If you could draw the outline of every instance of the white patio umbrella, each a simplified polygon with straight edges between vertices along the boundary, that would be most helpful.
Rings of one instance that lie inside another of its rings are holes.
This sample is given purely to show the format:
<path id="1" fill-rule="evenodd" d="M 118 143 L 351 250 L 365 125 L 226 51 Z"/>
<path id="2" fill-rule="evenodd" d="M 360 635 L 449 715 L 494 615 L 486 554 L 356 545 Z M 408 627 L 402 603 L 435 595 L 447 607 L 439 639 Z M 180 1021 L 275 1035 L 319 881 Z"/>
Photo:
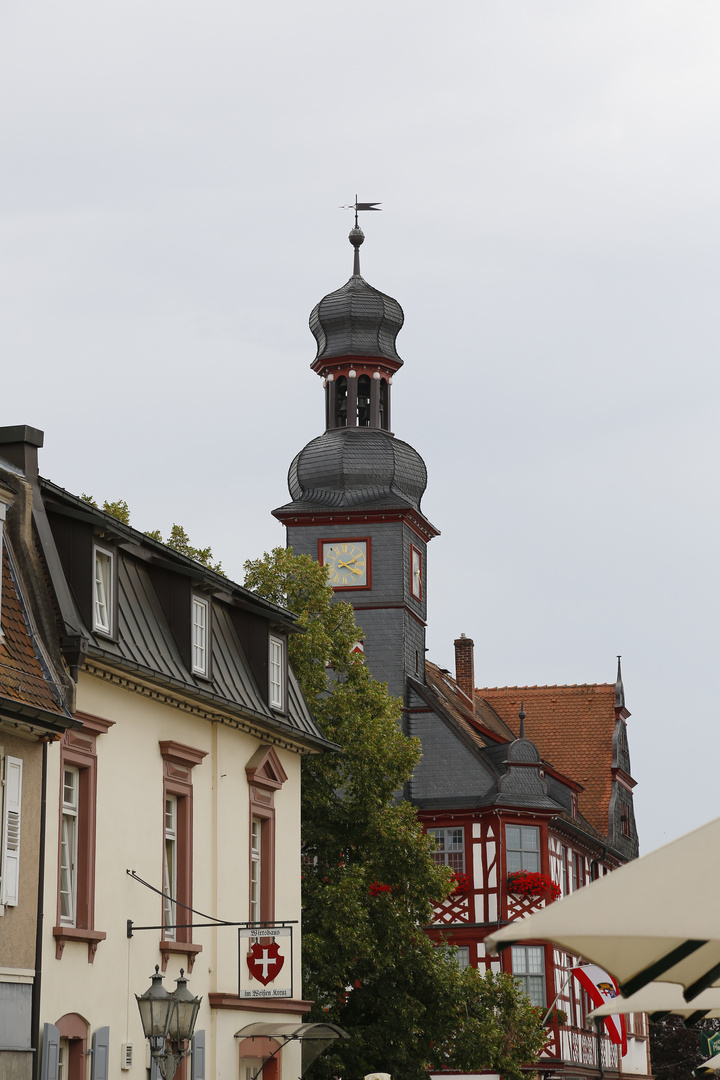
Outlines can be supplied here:
<path id="1" fill-rule="evenodd" d="M 652 982 L 676 983 L 682 987 L 684 1000 L 693 1004 L 700 993 L 711 986 L 720 986 L 720 858 L 720 818 L 626 865 L 526 918 L 519 919 L 488 936 L 485 943 L 493 953 L 516 942 L 549 941 L 604 968 L 617 978 L 624 997 L 629 997 Z"/>
<path id="2" fill-rule="evenodd" d="M 588 1015 L 593 1019 L 615 1014 L 648 1013 L 652 1019 L 660 1019 L 663 1015 L 676 1014 L 693 1023 L 700 1015 L 711 1017 L 720 1017 L 720 988 L 712 988 L 705 990 L 690 1003 L 685 1000 L 681 986 L 673 983 L 653 982 L 629 997 L 619 995 L 605 1002 Z"/>
<path id="3" fill-rule="evenodd" d="M 693 1071 L 694 1075 L 703 1074 L 713 1072 L 720 1070 L 720 1054 L 716 1054 L 698 1066 Z"/>

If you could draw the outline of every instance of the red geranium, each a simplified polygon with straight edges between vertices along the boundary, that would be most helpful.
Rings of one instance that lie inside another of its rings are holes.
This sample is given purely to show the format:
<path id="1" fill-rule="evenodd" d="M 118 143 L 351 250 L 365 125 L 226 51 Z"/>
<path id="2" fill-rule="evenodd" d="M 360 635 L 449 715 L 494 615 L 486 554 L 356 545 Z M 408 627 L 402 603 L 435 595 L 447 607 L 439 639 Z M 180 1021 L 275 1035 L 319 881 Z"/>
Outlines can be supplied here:
<path id="1" fill-rule="evenodd" d="M 555 900 L 560 898 L 561 892 L 560 887 L 548 876 L 541 873 L 534 873 L 526 871 L 518 871 L 508 875 L 507 883 L 510 893 L 526 896 L 538 896 L 549 892 Z"/>
<path id="2" fill-rule="evenodd" d="M 372 882 L 369 888 L 370 896 L 375 897 L 382 894 L 389 894 L 393 892 L 392 886 L 376 882 Z"/>
<path id="3" fill-rule="evenodd" d="M 451 895 L 455 893 L 467 893 L 470 889 L 470 879 L 469 874 L 465 873 L 454 872 L 451 887 Z"/>

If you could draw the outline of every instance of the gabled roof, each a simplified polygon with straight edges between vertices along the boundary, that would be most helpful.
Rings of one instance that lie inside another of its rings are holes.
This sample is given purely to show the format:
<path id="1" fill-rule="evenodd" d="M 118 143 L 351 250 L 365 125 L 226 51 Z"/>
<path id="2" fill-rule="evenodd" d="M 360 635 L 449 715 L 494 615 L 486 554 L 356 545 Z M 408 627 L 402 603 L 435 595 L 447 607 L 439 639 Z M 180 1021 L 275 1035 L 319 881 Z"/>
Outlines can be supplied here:
<path id="1" fill-rule="evenodd" d="M 426 660 L 426 684 L 441 700 L 444 707 L 455 719 L 464 725 L 478 746 L 486 746 L 499 742 L 505 742 L 515 738 L 515 734 L 494 711 L 491 707 L 481 701 L 473 713 L 470 701 L 459 689 L 455 680 L 449 672 Z"/>
<path id="2" fill-rule="evenodd" d="M 578 684 L 573 685 L 487 688 L 476 690 L 476 699 L 494 710 L 510 728 L 519 731 L 517 716 L 522 702 L 526 712 L 525 733 L 538 747 L 543 757 L 556 768 L 582 785 L 583 791 L 578 795 L 580 810 L 600 835 L 607 836 L 612 776 L 613 752 L 612 742 L 615 725 L 615 684 Z"/>
<path id="3" fill-rule="evenodd" d="M 1 605 L 2 636 L 0 640 L 0 716 L 12 716 L 15 721 L 61 731 L 73 725 L 72 717 L 64 702 L 63 688 L 56 680 L 43 649 L 29 610 L 15 566 L 9 540 L 6 535 L 2 549 L 2 578 Z"/>

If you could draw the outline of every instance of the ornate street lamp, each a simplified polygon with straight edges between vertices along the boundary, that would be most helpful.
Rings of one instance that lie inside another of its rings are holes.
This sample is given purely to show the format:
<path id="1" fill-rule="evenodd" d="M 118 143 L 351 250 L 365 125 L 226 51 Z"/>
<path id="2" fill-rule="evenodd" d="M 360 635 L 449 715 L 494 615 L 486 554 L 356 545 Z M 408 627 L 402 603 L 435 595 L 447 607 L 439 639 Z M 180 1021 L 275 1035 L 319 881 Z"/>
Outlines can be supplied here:
<path id="1" fill-rule="evenodd" d="M 188 1051 L 191 1042 L 202 998 L 193 997 L 188 990 L 183 968 L 177 982 L 177 989 L 170 995 L 162 985 L 164 976 L 159 974 L 159 965 L 156 965 L 150 988 L 141 996 L 136 995 L 145 1037 L 150 1041 L 152 1057 L 164 1080 L 172 1080 L 179 1063 Z M 166 1044 L 169 1037 L 176 1050 Z"/>

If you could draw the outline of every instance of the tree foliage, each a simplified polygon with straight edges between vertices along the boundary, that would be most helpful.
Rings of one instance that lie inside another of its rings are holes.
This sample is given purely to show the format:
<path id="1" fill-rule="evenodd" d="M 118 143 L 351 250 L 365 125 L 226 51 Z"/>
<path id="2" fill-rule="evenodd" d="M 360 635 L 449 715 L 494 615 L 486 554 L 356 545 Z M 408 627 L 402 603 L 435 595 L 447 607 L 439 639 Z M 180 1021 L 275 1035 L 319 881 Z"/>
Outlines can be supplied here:
<path id="1" fill-rule="evenodd" d="M 188 535 L 183 527 L 174 523 L 168 537 L 164 539 L 159 529 L 146 532 L 149 537 L 163 543 L 168 547 L 198 562 L 217 573 L 224 575 L 221 562 L 213 563 L 213 553 L 211 547 L 197 548 L 191 545 Z"/>
<path id="2" fill-rule="evenodd" d="M 119 500 L 115 502 L 109 502 L 106 500 L 103 504 L 102 509 L 105 513 L 128 525 L 130 524 L 130 510 L 127 502 L 123 500 Z M 93 507 L 98 508 L 98 504 L 91 495 L 82 492 L 81 499 Z"/>
<path id="3" fill-rule="evenodd" d="M 224 575 L 221 562 L 213 563 L 213 553 L 211 547 L 197 548 L 191 545 L 188 535 L 183 527 L 174 523 L 168 538 L 163 539 L 161 531 L 157 529 L 146 531 L 145 535 L 198 562 L 217 573 Z M 111 503 L 106 500 L 101 507 L 104 512 L 125 524 L 130 525 L 130 510 L 127 502 L 122 499 Z M 81 499 L 97 509 L 98 505 L 93 496 L 82 492 Z"/>
<path id="4" fill-rule="evenodd" d="M 707 1019 L 692 1027 L 686 1029 L 680 1017 L 671 1015 L 656 1023 L 651 1023 L 649 1030 L 651 1065 L 652 1071 L 658 1080 L 693 1080 L 693 1070 L 699 1066 L 706 1057 L 702 1047 L 702 1031 L 712 1034 L 720 1030 L 720 1021 L 716 1019 Z"/>
<path id="5" fill-rule="evenodd" d="M 337 1023 L 353 1037 L 333 1044 L 312 1066 L 316 1080 L 360 1077 L 372 1071 L 390 1072 L 395 1080 L 416 1080 L 429 1065 L 462 1070 L 492 1069 L 510 1080 L 521 1080 L 521 1066 L 533 1064 L 544 1042 L 540 1018 L 509 976 L 490 974 L 482 978 L 474 969 L 460 969 L 450 949 L 436 948 L 421 928 L 431 921 L 433 904 L 450 893 L 452 872 L 432 860 L 432 840 L 424 835 L 410 803 L 396 798 L 420 758 L 420 743 L 401 734 L 399 701 L 371 677 L 362 655 L 352 648 L 362 636 L 350 604 L 334 601 L 326 569 L 307 556 L 294 556 L 291 550 L 277 549 L 262 559 L 246 563 L 246 586 L 296 613 L 304 632 L 290 637 L 290 661 L 319 727 L 342 751 L 303 758 L 302 825 L 304 863 L 303 884 L 303 992 L 315 1001 L 309 1018 Z"/>

